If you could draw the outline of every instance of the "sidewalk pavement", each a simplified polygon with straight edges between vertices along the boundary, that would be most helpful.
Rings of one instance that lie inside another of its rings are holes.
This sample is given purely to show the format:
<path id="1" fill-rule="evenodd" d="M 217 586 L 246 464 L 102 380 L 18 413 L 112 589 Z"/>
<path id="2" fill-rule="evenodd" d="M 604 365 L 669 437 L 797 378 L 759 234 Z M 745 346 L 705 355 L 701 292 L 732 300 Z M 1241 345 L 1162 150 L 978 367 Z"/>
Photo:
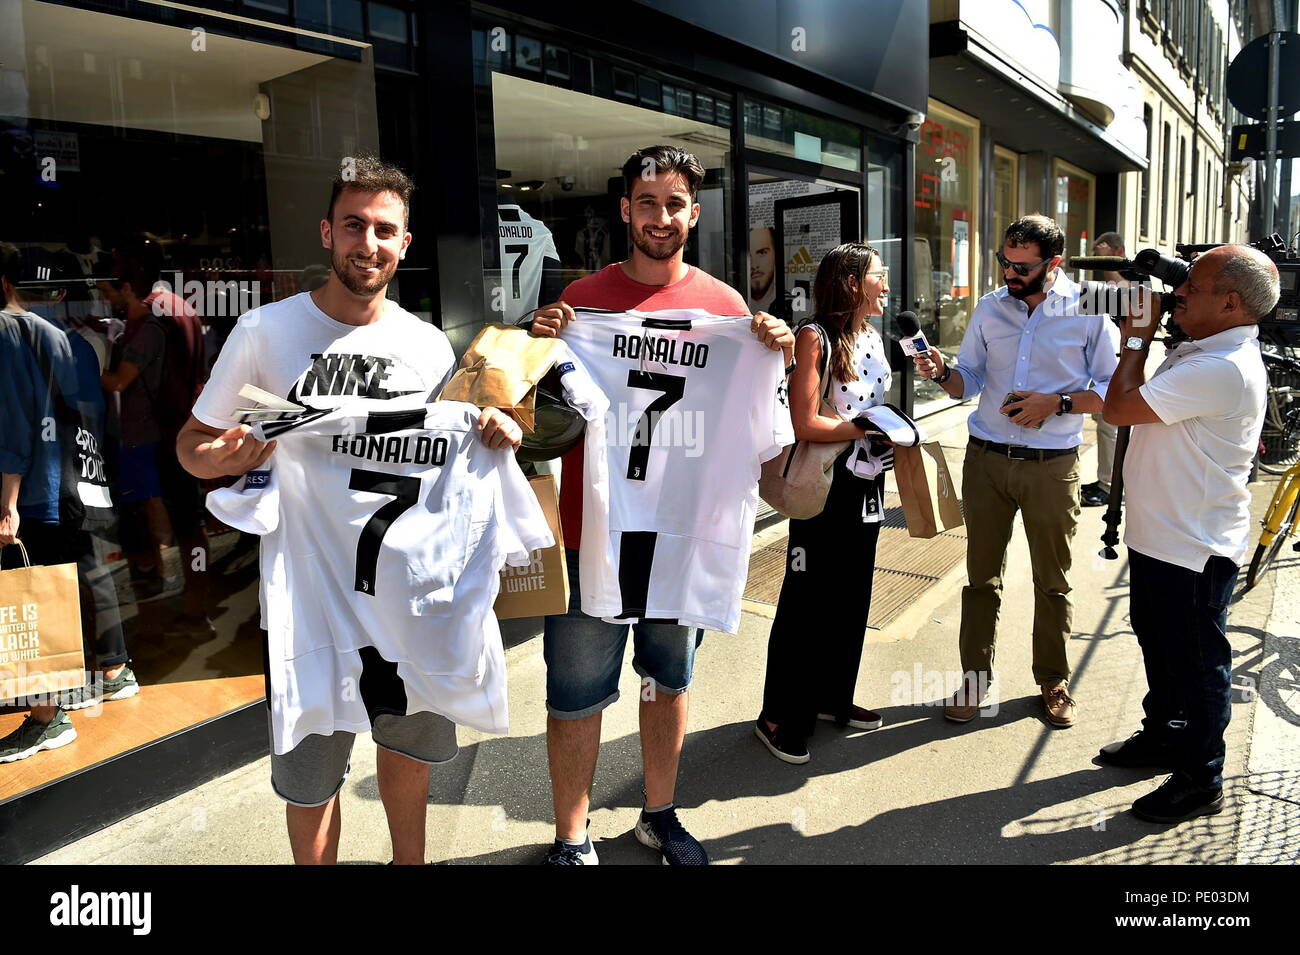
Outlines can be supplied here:
<path id="1" fill-rule="evenodd" d="M 956 642 L 964 568 L 961 564 L 882 631 L 870 631 L 859 676 L 858 701 L 883 713 L 886 726 L 874 732 L 842 731 L 823 723 L 810 743 L 812 762 L 798 767 L 776 761 L 755 738 L 772 607 L 748 602 L 739 635 L 708 634 L 699 652 L 677 800 L 683 821 L 719 863 L 1209 863 L 1300 862 L 1300 557 L 1286 548 L 1262 583 L 1235 603 L 1230 617 L 1235 692 L 1228 742 L 1226 812 L 1169 828 L 1141 822 L 1125 810 L 1164 778 L 1160 771 L 1104 768 L 1091 762 L 1099 748 L 1138 729 L 1146 686 L 1139 649 L 1127 621 L 1127 562 L 1097 557 L 1104 508 L 1084 508 L 1074 547 L 1072 689 L 1078 703 L 1077 726 L 1062 731 L 1047 724 L 1030 670 L 1032 587 L 1023 532 L 1017 528 L 1008 557 L 998 660 L 1000 701 L 996 709 L 964 726 L 943 721 L 939 706 L 959 676 Z M 536 863 L 554 835 L 545 745 L 544 666 L 540 637 L 516 641 L 507 649 L 513 735 L 493 738 L 462 729 L 460 758 L 431 770 L 428 857 L 439 862 Z M 37 863 L 288 863 L 283 805 L 269 787 L 269 759 L 265 758 L 41 858 Z M 603 865 L 659 862 L 631 833 L 641 801 L 636 674 L 625 666 L 621 699 L 606 711 L 589 829 Z M 342 797 L 341 861 L 383 863 L 390 858 L 386 825 L 376 786 L 374 746 L 359 737 Z M 957 466 L 965 443 L 966 405 L 925 420 Z M 1085 483 L 1096 475 L 1091 422 L 1080 474 Z M 1264 510 L 1275 478 L 1252 486 L 1256 518 Z"/>

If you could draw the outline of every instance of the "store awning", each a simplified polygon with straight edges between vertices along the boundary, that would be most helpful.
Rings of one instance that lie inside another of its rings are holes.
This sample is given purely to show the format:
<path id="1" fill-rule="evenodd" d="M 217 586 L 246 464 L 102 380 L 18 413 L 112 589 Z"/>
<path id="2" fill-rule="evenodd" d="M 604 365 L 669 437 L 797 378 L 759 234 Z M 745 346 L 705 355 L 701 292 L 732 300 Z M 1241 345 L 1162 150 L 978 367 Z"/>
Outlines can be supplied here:
<path id="1" fill-rule="evenodd" d="M 1094 173 L 1119 173 L 1146 169 L 1146 159 L 1124 146 L 1062 96 L 1047 89 L 980 44 L 976 36 L 961 29 L 956 21 L 931 26 L 930 96 L 980 119 L 996 142 L 1018 152 L 1047 152 Z"/>

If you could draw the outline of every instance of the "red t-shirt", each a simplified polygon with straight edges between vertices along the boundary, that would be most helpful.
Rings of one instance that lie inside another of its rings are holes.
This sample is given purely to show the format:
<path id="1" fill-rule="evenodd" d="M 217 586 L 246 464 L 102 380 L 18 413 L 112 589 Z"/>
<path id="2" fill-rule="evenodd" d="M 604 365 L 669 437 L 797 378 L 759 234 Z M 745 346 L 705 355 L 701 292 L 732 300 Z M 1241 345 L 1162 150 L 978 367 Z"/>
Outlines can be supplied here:
<path id="1" fill-rule="evenodd" d="M 628 278 L 620 263 L 614 263 L 593 274 L 571 283 L 563 292 L 561 300 L 571 306 L 597 308 L 619 311 L 634 310 L 646 311 L 691 308 L 702 309 L 714 315 L 729 316 L 751 314 L 742 296 L 731 287 L 693 266 L 681 281 L 663 286 L 647 285 Z M 584 447 L 582 443 L 562 458 L 560 505 L 562 527 L 565 546 L 578 549 L 581 535 Z"/>

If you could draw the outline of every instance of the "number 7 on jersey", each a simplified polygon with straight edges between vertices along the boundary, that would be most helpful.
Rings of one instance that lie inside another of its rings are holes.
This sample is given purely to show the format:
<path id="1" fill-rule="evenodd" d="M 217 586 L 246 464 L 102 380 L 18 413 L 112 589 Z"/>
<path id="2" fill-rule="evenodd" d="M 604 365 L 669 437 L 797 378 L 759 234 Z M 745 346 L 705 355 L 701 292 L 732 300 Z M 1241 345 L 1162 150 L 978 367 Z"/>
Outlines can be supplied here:
<path id="1" fill-rule="evenodd" d="M 629 455 L 627 478 L 631 480 L 645 481 L 652 436 L 663 411 L 682 399 L 684 393 L 685 377 L 668 374 L 631 370 L 628 375 L 627 387 L 663 392 L 649 404 L 638 420 Z"/>
<path id="2" fill-rule="evenodd" d="M 396 498 L 377 509 L 362 528 L 357 545 L 354 590 L 372 596 L 376 593 L 376 573 L 378 557 L 384 536 L 393 522 L 418 501 L 420 489 L 420 479 L 416 477 L 396 475 L 353 468 L 349 486 L 351 490 L 392 496 Z"/>

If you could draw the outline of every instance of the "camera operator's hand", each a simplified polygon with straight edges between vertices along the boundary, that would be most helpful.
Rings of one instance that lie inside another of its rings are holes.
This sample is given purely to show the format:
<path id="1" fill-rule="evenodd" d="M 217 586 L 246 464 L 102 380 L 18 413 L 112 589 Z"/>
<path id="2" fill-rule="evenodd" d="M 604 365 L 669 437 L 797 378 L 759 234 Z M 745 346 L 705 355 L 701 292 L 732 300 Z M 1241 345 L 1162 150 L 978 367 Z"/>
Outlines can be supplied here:
<path id="1" fill-rule="evenodd" d="M 1001 408 L 1002 413 L 1011 418 L 1018 426 L 1031 427 L 1055 415 L 1061 407 L 1061 395 L 1029 392 L 1016 392 L 1023 395 L 1022 400 L 1008 403 Z"/>
<path id="2" fill-rule="evenodd" d="M 536 337 L 557 337 L 566 324 L 577 319 L 573 310 L 567 303 L 559 302 L 535 310 L 530 333 Z"/>
<path id="3" fill-rule="evenodd" d="M 1131 337 L 1139 337 L 1149 344 L 1159 331 L 1161 297 L 1147 284 L 1139 284 L 1130 288 L 1129 308 L 1128 313 L 1119 323 L 1121 343 Z"/>
<path id="4" fill-rule="evenodd" d="M 942 375 L 945 368 L 945 363 L 942 355 L 937 348 L 932 346 L 923 354 L 919 353 L 913 356 L 914 366 L 918 374 L 926 378 L 934 378 Z"/>

